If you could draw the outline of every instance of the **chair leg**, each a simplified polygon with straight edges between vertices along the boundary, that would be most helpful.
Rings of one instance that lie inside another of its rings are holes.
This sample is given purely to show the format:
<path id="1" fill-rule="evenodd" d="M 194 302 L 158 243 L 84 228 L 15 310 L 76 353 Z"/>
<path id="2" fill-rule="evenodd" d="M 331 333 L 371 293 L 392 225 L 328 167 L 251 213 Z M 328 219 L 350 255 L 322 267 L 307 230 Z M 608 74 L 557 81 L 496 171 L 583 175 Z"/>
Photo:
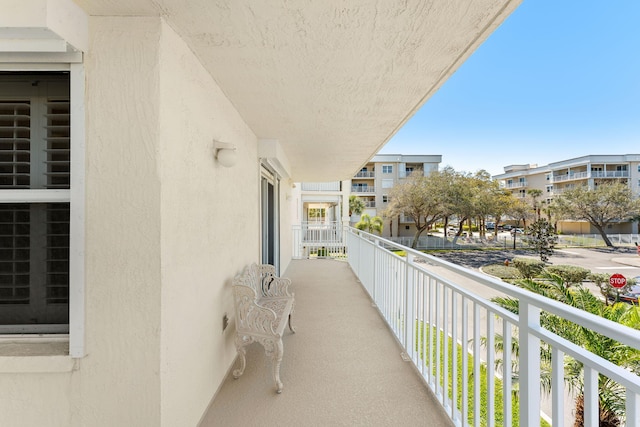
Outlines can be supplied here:
<path id="1" fill-rule="evenodd" d="M 236 336 L 236 346 L 238 354 L 240 361 L 240 368 L 233 370 L 233 375 L 234 379 L 239 378 L 243 373 L 246 367 L 246 345 L 253 341 L 251 338 L 247 339 L 246 337 Z"/>
<path id="2" fill-rule="evenodd" d="M 283 385 L 280 379 L 280 367 L 283 355 L 283 345 L 281 337 L 275 343 L 276 347 L 273 356 L 273 375 L 276 387 L 276 393 L 280 394 L 282 391 Z"/>

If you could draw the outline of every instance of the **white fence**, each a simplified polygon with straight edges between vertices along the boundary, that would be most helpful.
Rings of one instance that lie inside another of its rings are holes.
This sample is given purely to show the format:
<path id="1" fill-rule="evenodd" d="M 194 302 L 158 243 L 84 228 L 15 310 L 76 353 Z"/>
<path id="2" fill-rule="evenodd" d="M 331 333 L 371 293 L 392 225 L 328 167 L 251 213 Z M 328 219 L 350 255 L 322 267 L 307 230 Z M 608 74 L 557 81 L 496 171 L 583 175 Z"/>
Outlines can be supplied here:
<path id="1" fill-rule="evenodd" d="M 396 244 L 379 237 L 350 228 L 346 232 L 349 263 L 408 355 L 456 425 L 479 425 L 482 417 L 484 426 L 496 425 L 495 389 L 502 390 L 503 426 L 512 426 L 512 392 L 519 389 L 519 421 L 521 426 L 540 426 L 541 408 L 541 341 L 552 347 L 550 408 L 552 425 L 556 427 L 565 425 L 565 417 L 574 409 L 572 401 L 565 401 L 564 364 L 565 357 L 572 357 L 584 365 L 584 426 L 594 427 L 599 425 L 598 382 L 600 374 L 621 386 L 626 399 L 626 427 L 640 427 L 640 377 L 544 329 L 540 323 L 540 312 L 551 313 L 636 349 L 640 349 L 640 332 L 472 271 Z M 469 284 L 516 298 L 519 302 L 519 317 L 469 290 Z M 516 338 L 519 343 L 519 357 L 505 357 L 495 350 L 496 341 L 501 334 L 504 348 L 509 349 Z M 385 248 L 390 247 L 406 251 L 407 257 L 398 256 Z M 452 273 L 463 279 L 455 282 L 442 276 Z M 518 367 L 518 381 L 512 383 L 512 367 Z M 501 370 L 493 369 L 498 358 L 502 359 Z M 488 371 L 481 389 L 482 369 Z M 484 388 L 486 401 L 481 403 L 481 392 Z"/>

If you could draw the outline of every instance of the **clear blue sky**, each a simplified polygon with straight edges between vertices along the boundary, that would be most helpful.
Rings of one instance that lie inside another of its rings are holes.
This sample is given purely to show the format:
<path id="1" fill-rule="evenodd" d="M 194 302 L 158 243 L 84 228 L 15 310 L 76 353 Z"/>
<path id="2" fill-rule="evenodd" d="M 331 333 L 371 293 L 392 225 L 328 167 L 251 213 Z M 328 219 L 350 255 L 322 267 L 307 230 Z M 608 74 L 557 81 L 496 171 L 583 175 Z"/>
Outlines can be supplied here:
<path id="1" fill-rule="evenodd" d="M 386 145 L 380 152 L 390 154 L 439 154 L 443 156 L 441 167 L 448 165 L 459 171 L 474 172 L 483 168 L 493 175 L 503 173 L 505 165 L 535 163 L 541 166 L 553 162 L 591 154 L 640 154 L 640 0 L 524 0 L 521 5 L 475 52 L 405 126 Z"/>

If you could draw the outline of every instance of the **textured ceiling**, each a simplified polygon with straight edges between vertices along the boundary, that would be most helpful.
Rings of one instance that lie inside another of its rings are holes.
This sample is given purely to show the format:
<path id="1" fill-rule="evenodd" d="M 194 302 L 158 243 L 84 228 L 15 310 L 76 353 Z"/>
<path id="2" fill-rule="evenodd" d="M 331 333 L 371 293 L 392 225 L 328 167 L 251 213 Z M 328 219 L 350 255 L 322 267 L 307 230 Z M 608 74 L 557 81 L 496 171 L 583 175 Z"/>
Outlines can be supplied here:
<path id="1" fill-rule="evenodd" d="M 389 140 L 392 136 L 516 7 L 521 0 L 382 0 L 378 1 L 312 0 L 226 0 L 75 0 L 91 15 L 163 15 L 168 23 L 189 45 L 258 137 L 279 140 L 289 160 L 294 181 L 325 181 L 349 178 Z M 427 154 L 437 154 L 437 148 L 426 148 Z"/>

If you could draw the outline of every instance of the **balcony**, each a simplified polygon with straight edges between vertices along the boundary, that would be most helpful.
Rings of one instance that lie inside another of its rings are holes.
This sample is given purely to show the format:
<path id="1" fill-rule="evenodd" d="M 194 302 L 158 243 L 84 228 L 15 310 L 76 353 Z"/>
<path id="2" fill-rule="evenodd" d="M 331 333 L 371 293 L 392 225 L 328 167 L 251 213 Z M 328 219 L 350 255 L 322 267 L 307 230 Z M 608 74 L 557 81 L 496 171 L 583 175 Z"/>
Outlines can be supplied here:
<path id="1" fill-rule="evenodd" d="M 589 172 L 585 171 L 581 172 L 578 172 L 566 174 L 553 175 L 552 178 L 552 182 L 556 183 L 558 182 L 562 182 L 572 180 L 576 180 L 585 179 L 589 178 Z M 591 173 L 593 177 L 594 172 L 591 172 Z"/>
<path id="2" fill-rule="evenodd" d="M 375 187 L 373 186 L 352 186 L 351 191 L 352 193 L 356 193 L 369 194 L 375 193 Z"/>
<path id="3" fill-rule="evenodd" d="M 249 352 L 248 372 L 238 380 L 226 380 L 201 425 L 245 425 L 254 417 L 260 417 L 254 424 L 305 425 L 311 418 L 316 425 L 395 425 L 402 422 L 411 425 L 495 425 L 502 416 L 502 425 L 512 426 L 512 410 L 519 414 L 519 426 L 540 425 L 541 418 L 548 418 L 553 426 L 572 425 L 573 398 L 564 383 L 563 361 L 571 357 L 584 366 L 584 426 L 598 426 L 598 381 L 600 376 L 608 378 L 626 398 L 626 427 L 640 427 L 640 377 L 546 330 L 540 323 L 541 314 L 550 313 L 636 349 L 640 349 L 640 332 L 526 291 L 485 275 L 395 244 L 385 239 L 336 224 L 330 243 L 348 256 L 348 263 L 329 260 L 294 260 L 286 273 L 295 282 L 297 335 L 286 335 L 282 375 L 285 389 L 281 396 L 275 396 L 270 375 L 270 362 L 265 361 L 262 349 L 255 345 Z M 519 300 L 519 316 L 507 311 L 491 302 L 489 298 L 507 295 Z M 519 344 L 519 354 L 504 358 L 499 348 L 510 348 L 517 340 Z M 541 393 L 541 372 L 549 374 L 550 396 Z M 542 344 L 550 347 L 551 360 L 541 359 Z M 294 236 L 294 247 L 303 245 L 302 236 Z M 403 249 L 407 255 L 403 257 L 394 254 L 391 249 Z M 520 394 L 517 401 L 510 399 L 515 389 Z M 247 413 L 248 408 L 257 409 L 255 415 Z"/>
<path id="4" fill-rule="evenodd" d="M 503 187 L 503 188 L 510 189 L 523 188 L 527 186 L 527 182 L 525 181 L 521 182 L 519 182 L 505 183 Z"/>
<path id="5" fill-rule="evenodd" d="M 591 173 L 591 177 L 594 178 L 629 178 L 629 171 L 592 171 Z"/>
<path id="6" fill-rule="evenodd" d="M 280 375 L 285 388 L 280 395 L 276 395 L 271 374 L 271 366 L 259 344 L 252 344 L 247 350 L 247 366 L 244 374 L 235 381 L 230 374 L 226 379 L 199 427 L 228 426 L 348 426 L 363 425 L 450 426 L 451 422 L 410 363 L 402 358 L 403 351 L 347 263 L 333 260 L 293 260 L 285 275 L 293 280 L 297 308 L 292 321 L 298 332 L 292 335 L 287 329 L 284 338 L 284 354 Z"/>
<path id="7" fill-rule="evenodd" d="M 361 171 L 354 175 L 354 178 L 375 178 L 375 171 Z"/>

